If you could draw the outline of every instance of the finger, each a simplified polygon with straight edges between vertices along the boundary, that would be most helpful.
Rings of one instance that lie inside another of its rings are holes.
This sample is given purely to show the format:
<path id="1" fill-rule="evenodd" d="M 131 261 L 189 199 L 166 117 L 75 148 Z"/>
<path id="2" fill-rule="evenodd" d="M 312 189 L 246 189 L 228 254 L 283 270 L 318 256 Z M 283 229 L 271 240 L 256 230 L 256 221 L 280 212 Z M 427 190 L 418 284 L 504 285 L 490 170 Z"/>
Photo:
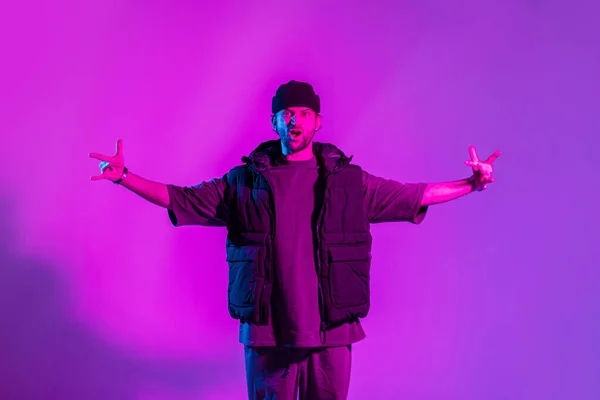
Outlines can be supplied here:
<path id="1" fill-rule="evenodd" d="M 121 155 L 123 151 L 123 147 L 122 140 L 120 139 L 118 139 L 116 145 L 116 153 L 117 155 Z"/>
<path id="2" fill-rule="evenodd" d="M 479 161 L 478 156 L 476 150 L 474 146 L 470 146 L 469 149 L 469 153 L 472 161 L 478 162 Z"/>
<path id="3" fill-rule="evenodd" d="M 105 178 L 104 173 L 100 174 L 102 175 L 95 175 L 90 177 L 91 180 L 94 181 L 101 180 Z"/>
<path id="4" fill-rule="evenodd" d="M 110 162 L 110 161 L 112 157 L 97 153 L 89 153 L 89 157 L 103 161 Z"/>
<path id="5" fill-rule="evenodd" d="M 468 166 L 474 167 L 478 167 L 480 165 L 479 162 L 474 161 L 470 160 L 466 161 L 465 160 L 465 164 Z"/>
<path id="6" fill-rule="evenodd" d="M 491 155 L 486 161 L 486 163 L 490 163 L 490 164 L 494 162 L 502 153 L 501 151 L 497 151 Z"/>

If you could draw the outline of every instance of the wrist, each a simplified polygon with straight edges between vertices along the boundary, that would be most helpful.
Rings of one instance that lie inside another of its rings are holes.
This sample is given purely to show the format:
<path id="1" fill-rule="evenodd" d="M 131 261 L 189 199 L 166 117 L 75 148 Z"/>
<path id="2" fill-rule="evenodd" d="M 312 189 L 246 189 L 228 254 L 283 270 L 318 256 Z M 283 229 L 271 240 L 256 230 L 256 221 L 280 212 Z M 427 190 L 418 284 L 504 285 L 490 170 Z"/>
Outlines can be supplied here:
<path id="1" fill-rule="evenodd" d="M 113 182 L 115 184 L 121 184 L 126 177 L 128 172 L 128 171 L 127 167 L 124 167 L 123 172 L 120 178 Z"/>
<path id="2" fill-rule="evenodd" d="M 477 179 L 475 175 L 473 175 L 466 181 L 468 181 L 471 191 L 471 192 L 478 191 L 482 191 L 485 189 L 485 185 L 484 185 Z"/>

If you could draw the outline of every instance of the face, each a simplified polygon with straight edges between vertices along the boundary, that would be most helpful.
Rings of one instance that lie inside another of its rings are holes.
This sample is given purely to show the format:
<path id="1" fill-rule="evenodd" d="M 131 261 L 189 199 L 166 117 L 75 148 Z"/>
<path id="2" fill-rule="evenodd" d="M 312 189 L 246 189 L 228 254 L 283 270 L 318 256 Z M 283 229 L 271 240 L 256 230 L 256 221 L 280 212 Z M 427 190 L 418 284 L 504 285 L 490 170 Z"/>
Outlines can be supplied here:
<path id="1" fill-rule="evenodd" d="M 283 149 L 286 154 L 296 153 L 308 148 L 311 144 L 315 134 L 321 125 L 321 116 L 316 114 L 314 110 L 304 107 L 291 107 L 280 111 L 273 117 L 273 126 L 281 140 Z"/>

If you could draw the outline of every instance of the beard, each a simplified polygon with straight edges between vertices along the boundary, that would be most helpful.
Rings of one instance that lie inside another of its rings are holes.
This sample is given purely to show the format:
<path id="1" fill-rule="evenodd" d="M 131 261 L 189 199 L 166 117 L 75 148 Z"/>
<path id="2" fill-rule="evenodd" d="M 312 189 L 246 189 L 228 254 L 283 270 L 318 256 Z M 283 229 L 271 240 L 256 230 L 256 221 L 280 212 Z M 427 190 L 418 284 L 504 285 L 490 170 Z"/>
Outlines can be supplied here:
<path id="1" fill-rule="evenodd" d="M 311 143 L 315 133 L 310 134 L 304 130 L 298 135 L 291 135 L 289 130 L 286 129 L 279 132 L 278 133 L 282 143 L 282 147 L 286 148 L 290 152 L 292 153 L 301 151 L 307 148 Z"/>

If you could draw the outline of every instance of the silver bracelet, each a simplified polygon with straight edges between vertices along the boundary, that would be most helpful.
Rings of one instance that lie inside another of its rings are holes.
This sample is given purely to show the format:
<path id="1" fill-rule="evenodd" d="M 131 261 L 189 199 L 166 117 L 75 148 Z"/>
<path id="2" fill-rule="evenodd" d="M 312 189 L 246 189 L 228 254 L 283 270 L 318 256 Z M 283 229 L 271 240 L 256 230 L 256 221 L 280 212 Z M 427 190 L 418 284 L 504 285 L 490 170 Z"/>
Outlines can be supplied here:
<path id="1" fill-rule="evenodd" d="M 123 172 L 123 173 L 119 179 L 115 181 L 114 180 L 114 184 L 119 184 L 126 178 L 128 171 L 128 170 L 125 166 Z"/>

